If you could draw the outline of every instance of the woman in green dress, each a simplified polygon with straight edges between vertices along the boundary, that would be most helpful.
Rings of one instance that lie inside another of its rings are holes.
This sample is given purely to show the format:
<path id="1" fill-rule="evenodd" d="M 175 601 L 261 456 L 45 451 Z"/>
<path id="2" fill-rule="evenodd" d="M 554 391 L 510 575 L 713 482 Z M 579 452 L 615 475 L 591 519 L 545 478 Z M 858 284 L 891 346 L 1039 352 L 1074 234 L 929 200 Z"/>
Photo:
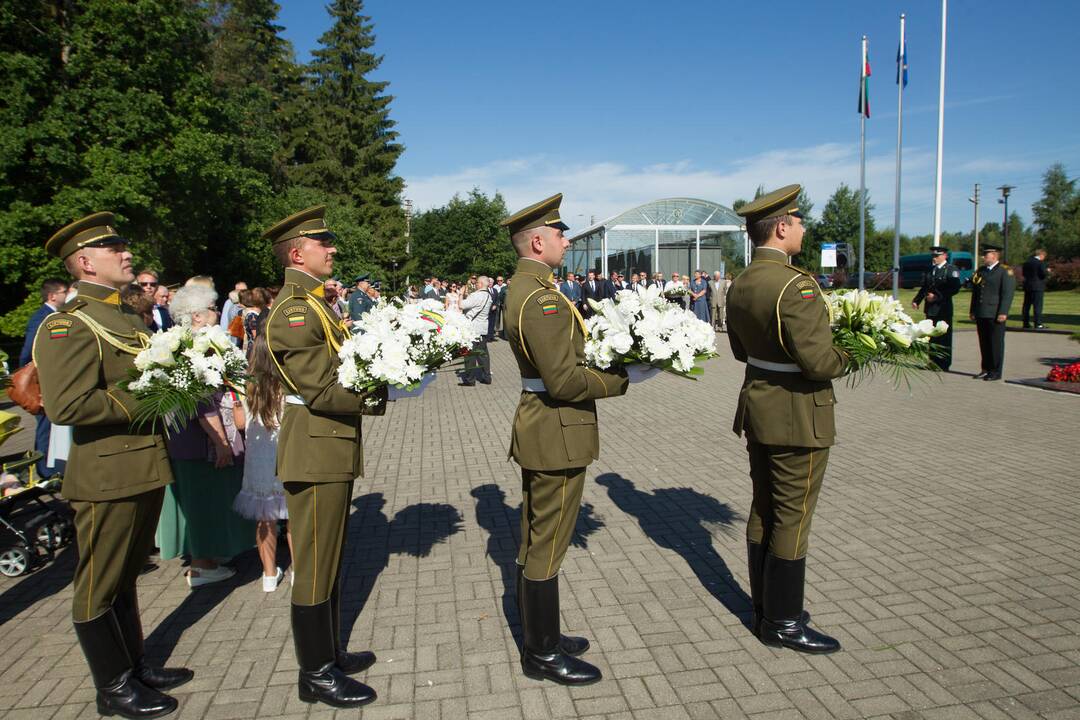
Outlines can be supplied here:
<path id="1" fill-rule="evenodd" d="M 239 516 L 231 509 L 242 484 L 243 464 L 243 412 L 241 404 L 232 392 L 219 393 L 199 407 L 197 416 L 168 438 L 168 448 L 175 482 L 167 488 L 158 528 L 158 543 L 163 560 L 185 555 L 191 559 L 186 581 L 191 588 L 227 579 L 236 572 L 221 563 L 254 546 L 254 523 Z M 198 283 L 179 289 L 169 307 L 177 323 L 186 324 L 195 329 L 217 323 L 216 291 Z"/>

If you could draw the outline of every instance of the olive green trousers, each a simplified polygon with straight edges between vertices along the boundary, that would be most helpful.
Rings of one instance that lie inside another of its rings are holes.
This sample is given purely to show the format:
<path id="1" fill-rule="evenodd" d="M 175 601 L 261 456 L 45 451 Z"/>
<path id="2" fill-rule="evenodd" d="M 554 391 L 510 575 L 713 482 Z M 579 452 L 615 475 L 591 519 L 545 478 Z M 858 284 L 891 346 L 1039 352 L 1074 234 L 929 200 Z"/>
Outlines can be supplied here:
<path id="1" fill-rule="evenodd" d="M 558 574 L 578 518 L 586 471 L 584 467 L 553 471 L 539 471 L 522 468 L 522 484 L 521 541 L 517 562 L 524 567 L 524 576 L 530 580 L 546 580 Z"/>
<path id="2" fill-rule="evenodd" d="M 295 605 L 316 605 L 328 600 L 340 572 L 353 487 L 352 481 L 323 483 L 284 482 L 294 554 L 292 559 L 294 575 L 291 598 Z"/>
<path id="3" fill-rule="evenodd" d="M 805 557 L 813 516 L 828 460 L 829 448 L 816 448 L 777 446 L 747 442 L 753 488 L 753 500 L 747 526 L 747 539 L 751 542 L 766 545 L 768 552 L 782 559 L 795 560 Z"/>
<path id="4" fill-rule="evenodd" d="M 74 622 L 84 622 L 94 619 L 111 608 L 116 597 L 121 592 L 134 589 L 140 574 L 154 545 L 154 538 L 165 491 L 162 487 L 131 497 L 106 501 L 70 501 L 74 513 L 78 559 L 74 573 L 72 614 Z"/>

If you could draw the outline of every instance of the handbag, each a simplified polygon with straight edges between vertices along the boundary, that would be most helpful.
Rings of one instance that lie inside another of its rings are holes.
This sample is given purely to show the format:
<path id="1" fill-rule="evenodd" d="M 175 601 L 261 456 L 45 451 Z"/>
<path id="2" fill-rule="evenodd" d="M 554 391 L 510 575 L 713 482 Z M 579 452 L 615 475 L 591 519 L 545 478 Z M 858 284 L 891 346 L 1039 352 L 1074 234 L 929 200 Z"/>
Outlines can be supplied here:
<path id="1" fill-rule="evenodd" d="M 10 399 L 30 414 L 36 415 L 42 411 L 42 397 L 37 368 L 33 362 L 29 362 L 10 376 L 11 385 L 7 388 L 7 393 Z"/>

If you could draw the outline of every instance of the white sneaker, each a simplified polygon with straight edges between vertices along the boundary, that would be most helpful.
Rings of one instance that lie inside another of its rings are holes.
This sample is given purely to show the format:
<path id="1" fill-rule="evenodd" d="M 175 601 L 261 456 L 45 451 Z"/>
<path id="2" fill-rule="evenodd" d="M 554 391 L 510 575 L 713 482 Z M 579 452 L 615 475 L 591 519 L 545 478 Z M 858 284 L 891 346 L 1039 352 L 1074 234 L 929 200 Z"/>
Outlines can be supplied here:
<path id="1" fill-rule="evenodd" d="M 193 589 L 197 587 L 222 581 L 230 578 L 235 575 L 235 570 L 226 566 L 220 566 L 210 569 L 204 568 L 191 568 L 188 573 L 187 580 L 189 587 Z"/>
<path id="2" fill-rule="evenodd" d="M 284 574 L 281 568 L 276 568 L 276 574 L 273 576 L 262 575 L 262 587 L 264 592 L 274 592 L 283 579 Z"/>

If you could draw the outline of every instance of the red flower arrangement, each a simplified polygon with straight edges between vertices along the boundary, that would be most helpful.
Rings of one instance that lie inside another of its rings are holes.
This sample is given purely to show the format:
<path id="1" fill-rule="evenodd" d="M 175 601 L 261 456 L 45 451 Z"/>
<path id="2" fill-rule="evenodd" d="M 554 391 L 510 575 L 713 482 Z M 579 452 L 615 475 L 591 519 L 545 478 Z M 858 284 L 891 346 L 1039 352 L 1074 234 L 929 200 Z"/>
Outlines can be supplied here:
<path id="1" fill-rule="evenodd" d="M 1055 366 L 1048 372 L 1047 380 L 1053 382 L 1059 382 L 1080 383 L 1080 362 L 1075 362 L 1069 365 Z"/>

